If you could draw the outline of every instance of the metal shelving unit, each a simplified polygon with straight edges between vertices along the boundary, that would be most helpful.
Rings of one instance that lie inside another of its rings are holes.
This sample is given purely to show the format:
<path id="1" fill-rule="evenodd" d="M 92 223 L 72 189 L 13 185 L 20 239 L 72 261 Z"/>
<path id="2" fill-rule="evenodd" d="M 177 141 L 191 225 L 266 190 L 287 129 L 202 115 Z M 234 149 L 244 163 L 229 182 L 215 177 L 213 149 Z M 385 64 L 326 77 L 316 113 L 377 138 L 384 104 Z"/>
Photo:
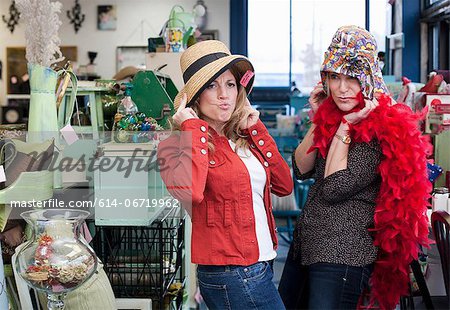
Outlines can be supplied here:
<path id="1" fill-rule="evenodd" d="M 170 304 L 170 309 L 181 309 L 183 300 L 183 290 L 185 283 L 185 274 L 183 263 L 185 243 L 185 212 L 180 208 L 166 208 L 150 226 L 97 226 L 94 242 L 94 248 L 97 254 L 102 261 L 116 297 L 121 298 L 151 298 L 154 309 L 167 309 L 167 304 Z"/>

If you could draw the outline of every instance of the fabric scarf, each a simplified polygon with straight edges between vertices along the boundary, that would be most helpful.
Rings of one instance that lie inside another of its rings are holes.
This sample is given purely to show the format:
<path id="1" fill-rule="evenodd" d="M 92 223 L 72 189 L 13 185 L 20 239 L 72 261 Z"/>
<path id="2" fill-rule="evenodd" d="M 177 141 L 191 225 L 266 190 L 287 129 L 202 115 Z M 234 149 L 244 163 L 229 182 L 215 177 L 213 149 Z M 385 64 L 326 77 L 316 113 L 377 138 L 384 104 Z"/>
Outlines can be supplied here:
<path id="1" fill-rule="evenodd" d="M 427 176 L 427 164 L 426 157 L 432 153 L 432 147 L 427 136 L 422 136 L 418 126 L 418 121 L 423 118 L 423 114 L 415 114 L 404 104 L 391 105 L 391 98 L 383 94 L 379 99 L 379 106 L 365 119 L 359 123 L 350 127 L 350 134 L 352 141 L 368 143 L 375 138 L 380 144 L 383 156 L 378 168 L 382 179 L 380 191 L 377 198 L 374 219 L 374 245 L 379 248 L 378 255 L 370 281 L 371 289 L 371 306 L 377 302 L 382 309 L 394 309 L 402 295 L 408 295 L 409 273 L 409 265 L 411 261 L 417 259 L 420 246 L 429 247 L 428 230 L 428 220 L 426 213 L 432 188 Z M 313 145 L 309 151 L 317 149 L 321 157 L 326 158 L 332 140 L 343 117 L 347 113 L 340 111 L 330 96 L 320 106 L 313 120 L 316 125 Z"/>
<path id="2" fill-rule="evenodd" d="M 333 72 L 356 77 L 359 81 L 361 86 L 361 90 L 365 97 L 372 99 L 375 93 L 388 93 L 388 90 L 383 80 L 377 54 L 377 44 L 375 38 L 366 30 L 360 27 L 353 25 L 349 25 L 340 27 L 333 36 L 332 41 L 324 55 L 324 60 L 320 69 L 321 73 L 322 83 L 327 93 L 327 72 Z"/>

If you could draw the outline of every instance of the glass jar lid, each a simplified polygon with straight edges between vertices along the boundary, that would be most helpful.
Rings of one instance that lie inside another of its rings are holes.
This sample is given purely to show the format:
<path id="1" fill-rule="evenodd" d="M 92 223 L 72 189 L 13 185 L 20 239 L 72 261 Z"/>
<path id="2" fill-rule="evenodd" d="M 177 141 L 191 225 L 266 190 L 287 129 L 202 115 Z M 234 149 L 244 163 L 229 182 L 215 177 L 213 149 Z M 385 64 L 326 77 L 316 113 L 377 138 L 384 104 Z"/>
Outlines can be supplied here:
<path id="1" fill-rule="evenodd" d="M 438 187 L 434 189 L 434 192 L 437 194 L 444 194 L 449 193 L 449 189 L 445 187 Z"/>

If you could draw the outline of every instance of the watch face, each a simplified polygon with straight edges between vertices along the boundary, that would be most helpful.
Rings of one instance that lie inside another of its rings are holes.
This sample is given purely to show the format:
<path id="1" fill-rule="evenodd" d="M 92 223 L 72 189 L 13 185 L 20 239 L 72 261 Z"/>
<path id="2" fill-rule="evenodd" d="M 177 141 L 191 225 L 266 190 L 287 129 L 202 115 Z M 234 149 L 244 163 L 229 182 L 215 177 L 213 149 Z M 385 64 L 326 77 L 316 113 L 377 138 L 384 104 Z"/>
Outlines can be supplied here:
<path id="1" fill-rule="evenodd" d="M 350 136 L 344 136 L 343 138 L 343 142 L 347 144 L 350 144 L 351 143 L 351 139 Z"/>

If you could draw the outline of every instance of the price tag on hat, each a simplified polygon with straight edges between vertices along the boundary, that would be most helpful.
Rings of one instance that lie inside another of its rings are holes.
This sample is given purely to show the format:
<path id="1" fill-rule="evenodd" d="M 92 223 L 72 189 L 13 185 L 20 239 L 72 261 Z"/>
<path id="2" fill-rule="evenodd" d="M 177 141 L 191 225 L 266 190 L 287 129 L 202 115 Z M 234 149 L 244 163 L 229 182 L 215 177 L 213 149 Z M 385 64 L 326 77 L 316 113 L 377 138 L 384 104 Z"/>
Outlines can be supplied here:
<path id="1" fill-rule="evenodd" d="M 60 131 L 68 145 L 70 145 L 79 140 L 79 139 L 75 131 L 71 125 L 69 124 L 68 124 L 60 130 Z"/>
<path id="2" fill-rule="evenodd" d="M 253 71 L 249 70 L 247 70 L 245 74 L 243 76 L 240 81 L 240 84 L 245 87 L 247 87 L 248 84 L 251 78 L 255 75 Z"/>
<path id="3" fill-rule="evenodd" d="M 3 166 L 4 165 L 0 165 L 0 183 L 3 182 L 7 181 L 6 180 L 6 177 L 5 172 Z"/>

